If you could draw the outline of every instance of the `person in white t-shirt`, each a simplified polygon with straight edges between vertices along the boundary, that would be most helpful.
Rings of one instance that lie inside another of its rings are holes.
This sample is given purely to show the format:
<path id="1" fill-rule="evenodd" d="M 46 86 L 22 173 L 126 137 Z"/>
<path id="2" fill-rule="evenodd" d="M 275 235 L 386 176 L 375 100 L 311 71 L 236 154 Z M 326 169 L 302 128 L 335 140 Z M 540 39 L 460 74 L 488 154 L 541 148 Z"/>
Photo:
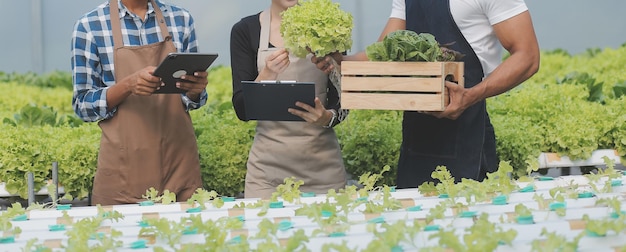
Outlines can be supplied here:
<path id="1" fill-rule="evenodd" d="M 425 112 L 405 111 L 403 118 L 403 137 L 396 181 L 398 188 L 416 187 L 427 181 L 433 181 L 430 174 L 439 166 L 445 166 L 458 181 L 462 178 L 481 180 L 485 177 L 486 173 L 495 171 L 499 163 L 496 153 L 495 135 L 486 110 L 485 100 L 510 90 L 534 75 L 539 69 L 540 53 L 530 14 L 524 0 L 393 0 L 392 12 L 380 37 L 379 42 L 389 33 L 398 30 L 410 30 L 420 33 L 432 33 L 440 44 L 454 43 L 451 48 L 466 55 L 462 60 L 465 64 L 465 88 L 450 82 L 445 83 L 450 95 L 450 103 L 443 112 Z M 327 72 L 331 71 L 330 57 L 311 58 L 318 68 Z M 338 53 L 330 55 L 337 60 L 367 60 L 365 53 L 361 52 L 350 56 L 342 56 Z M 511 54 L 502 62 L 502 47 Z"/>

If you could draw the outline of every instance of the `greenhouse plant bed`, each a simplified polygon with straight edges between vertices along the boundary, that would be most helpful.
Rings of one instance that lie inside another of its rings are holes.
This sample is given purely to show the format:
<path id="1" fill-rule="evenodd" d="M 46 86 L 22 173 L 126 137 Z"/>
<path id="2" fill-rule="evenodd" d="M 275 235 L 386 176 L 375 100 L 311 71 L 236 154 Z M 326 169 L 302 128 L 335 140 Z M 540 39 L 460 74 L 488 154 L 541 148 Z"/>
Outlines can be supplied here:
<path id="1" fill-rule="evenodd" d="M 539 168 L 571 167 L 588 166 L 602 166 L 606 165 L 603 157 L 607 157 L 617 164 L 621 164 L 621 158 L 617 151 L 612 149 L 599 149 L 592 152 L 591 156 L 587 159 L 583 160 L 572 160 L 567 156 L 562 156 L 556 153 L 545 152 L 540 154 L 539 159 Z"/>
<path id="2" fill-rule="evenodd" d="M 589 179 L 583 176 L 567 176 L 548 181 L 533 181 L 543 189 L 531 192 L 513 192 L 508 195 L 508 204 L 493 204 L 489 201 L 480 202 L 468 201 L 463 197 L 448 198 L 416 196 L 416 189 L 401 189 L 391 193 L 396 208 L 383 210 L 371 207 L 384 202 L 379 191 L 370 192 L 368 199 L 347 200 L 352 204 L 347 211 L 337 210 L 334 214 L 341 218 L 333 219 L 326 217 L 318 219 L 295 215 L 296 210 L 309 205 L 297 200 L 282 207 L 265 209 L 261 207 L 231 208 L 245 201 L 240 199 L 233 204 L 216 207 L 215 202 L 205 202 L 207 209 L 192 212 L 184 211 L 190 207 L 187 203 L 157 204 L 150 206 L 125 205 L 103 207 L 104 211 L 118 211 L 125 217 L 119 221 L 107 220 L 102 221 L 95 232 L 108 236 L 116 231 L 122 235 L 114 239 L 125 244 L 116 251 L 152 251 L 159 246 L 174 252 L 162 234 L 168 230 L 182 233 L 176 246 L 194 243 L 205 244 L 208 235 L 215 235 L 200 228 L 199 233 L 182 231 L 180 224 L 187 217 L 200 217 L 202 227 L 213 225 L 222 229 L 221 233 L 226 240 L 246 239 L 252 251 L 268 239 L 255 237 L 263 235 L 270 224 L 279 229 L 270 237 L 277 242 L 285 242 L 300 230 L 310 241 L 303 244 L 308 250 L 319 251 L 323 245 L 345 243 L 354 251 L 361 251 L 378 238 L 371 231 L 390 232 L 385 228 L 407 228 L 403 233 L 407 235 L 416 232 L 408 241 L 397 245 L 405 251 L 418 251 L 425 246 L 435 246 L 439 245 L 439 230 L 461 239 L 478 223 L 489 223 L 503 231 L 514 230 L 518 233 L 510 245 L 499 245 L 495 251 L 528 251 L 533 242 L 542 242 L 546 237 L 540 234 L 542 230 L 555 233 L 571 241 L 578 235 L 585 235 L 581 241 L 579 251 L 608 251 L 626 245 L 623 232 L 616 234 L 609 232 L 605 237 L 594 237 L 586 235 L 588 223 L 584 215 L 595 221 L 625 221 L 613 216 L 617 204 L 626 209 L 625 194 L 613 191 L 596 191 L 591 198 L 569 198 L 589 187 Z M 76 207 L 63 211 L 54 209 L 34 210 L 26 211 L 33 218 L 26 220 L 21 219 L 10 221 L 14 228 L 20 228 L 22 233 L 15 236 L 15 241 L 0 245 L 0 251 L 20 251 L 30 239 L 38 239 L 36 244 L 43 244 L 56 251 L 63 251 L 63 246 L 67 246 L 69 237 L 67 232 L 78 228 L 70 224 L 101 214 L 96 206 Z M 163 222 L 154 232 L 162 235 L 140 235 L 145 218 L 165 221 L 176 229 L 163 228 Z M 564 213 L 538 207 L 553 202 L 555 197 L 549 193 L 557 188 L 565 196 Z M 531 223 L 518 223 L 515 218 L 519 215 L 514 207 L 519 204 L 526 206 L 533 219 Z M 205 222 L 227 221 L 231 225 L 239 222 L 230 222 L 235 218 L 241 221 L 240 226 L 228 228 Z M 147 240 L 147 248 L 131 249 L 131 244 L 141 239 Z M 314 202 L 333 202 L 338 199 L 316 194 Z M 50 230 L 50 226 L 67 222 L 66 231 Z M 614 199 L 611 207 L 597 204 L 598 199 Z M 440 209 L 440 204 L 465 205 L 454 210 L 450 205 Z M 329 229 L 329 226 L 341 224 L 342 229 Z M 580 183 L 579 187 L 571 189 L 572 182 Z M 440 213 L 434 218 L 430 215 L 434 212 Z M 260 202 L 247 200 L 246 204 Z M 421 225 L 412 229 L 413 225 Z"/>

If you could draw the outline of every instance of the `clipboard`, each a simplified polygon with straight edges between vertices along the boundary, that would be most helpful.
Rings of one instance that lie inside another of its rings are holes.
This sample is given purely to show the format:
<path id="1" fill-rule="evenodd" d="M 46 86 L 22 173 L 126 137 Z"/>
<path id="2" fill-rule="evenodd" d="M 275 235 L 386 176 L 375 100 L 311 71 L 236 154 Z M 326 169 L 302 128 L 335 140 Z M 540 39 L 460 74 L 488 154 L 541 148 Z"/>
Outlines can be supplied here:
<path id="1" fill-rule="evenodd" d="M 170 53 L 159 65 L 154 72 L 153 75 L 161 78 L 164 85 L 154 92 L 157 93 L 163 94 L 180 93 L 184 93 L 185 91 L 176 87 L 176 82 L 181 81 L 180 77 L 183 75 L 191 75 L 195 72 L 200 71 L 206 71 L 209 67 L 217 58 L 219 54 L 191 53 Z"/>
<path id="2" fill-rule="evenodd" d="M 302 109 L 295 106 L 296 100 L 314 106 L 315 92 L 315 83 L 311 82 L 281 81 L 263 81 L 259 82 L 249 81 L 242 81 L 242 87 L 245 109 L 245 116 L 247 120 L 285 121 L 303 121 L 305 120 L 288 112 L 288 108 Z"/>

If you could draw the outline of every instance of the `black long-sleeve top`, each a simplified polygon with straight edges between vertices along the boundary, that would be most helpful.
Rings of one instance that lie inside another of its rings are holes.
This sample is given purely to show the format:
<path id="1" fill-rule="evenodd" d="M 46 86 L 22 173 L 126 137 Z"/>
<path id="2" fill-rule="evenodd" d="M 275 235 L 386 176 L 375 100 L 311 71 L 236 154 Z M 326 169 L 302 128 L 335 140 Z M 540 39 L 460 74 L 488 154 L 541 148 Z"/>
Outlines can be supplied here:
<path id="1" fill-rule="evenodd" d="M 242 86 L 241 81 L 248 81 L 255 80 L 259 74 L 257 64 L 257 58 L 260 40 L 261 25 L 259 19 L 260 13 L 243 18 L 233 26 L 231 30 L 230 47 L 230 51 L 232 75 L 232 84 L 233 90 L 232 103 L 237 115 L 240 120 L 246 121 L 245 114 L 245 107 L 243 97 Z M 343 113 L 340 110 L 339 93 L 329 80 L 328 88 L 327 103 L 326 109 L 333 109 L 341 114 L 336 121 L 335 125 L 344 119 Z M 269 47 L 274 47 L 270 43 Z"/>

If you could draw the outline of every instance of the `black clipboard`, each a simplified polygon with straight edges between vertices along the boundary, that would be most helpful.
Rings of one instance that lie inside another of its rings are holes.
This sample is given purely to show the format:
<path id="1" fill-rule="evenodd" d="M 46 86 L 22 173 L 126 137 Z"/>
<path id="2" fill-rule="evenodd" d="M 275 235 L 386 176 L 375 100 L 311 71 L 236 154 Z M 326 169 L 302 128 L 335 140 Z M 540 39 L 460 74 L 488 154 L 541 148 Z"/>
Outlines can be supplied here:
<path id="1" fill-rule="evenodd" d="M 315 91 L 315 84 L 311 82 L 281 81 L 263 81 L 259 82 L 249 81 L 242 81 L 242 87 L 245 109 L 246 120 L 286 121 L 304 121 L 303 119 L 288 112 L 288 108 L 302 109 L 295 105 L 296 101 L 304 102 L 314 107 Z"/>
<path id="2" fill-rule="evenodd" d="M 182 93 L 186 91 L 176 88 L 176 82 L 181 81 L 180 76 L 185 75 L 191 75 L 195 72 L 200 71 L 206 71 L 209 67 L 217 58 L 219 54 L 191 53 L 170 53 L 159 65 L 154 72 L 153 75 L 161 78 L 164 85 L 154 92 L 157 93 L 165 94 L 172 93 Z"/>

